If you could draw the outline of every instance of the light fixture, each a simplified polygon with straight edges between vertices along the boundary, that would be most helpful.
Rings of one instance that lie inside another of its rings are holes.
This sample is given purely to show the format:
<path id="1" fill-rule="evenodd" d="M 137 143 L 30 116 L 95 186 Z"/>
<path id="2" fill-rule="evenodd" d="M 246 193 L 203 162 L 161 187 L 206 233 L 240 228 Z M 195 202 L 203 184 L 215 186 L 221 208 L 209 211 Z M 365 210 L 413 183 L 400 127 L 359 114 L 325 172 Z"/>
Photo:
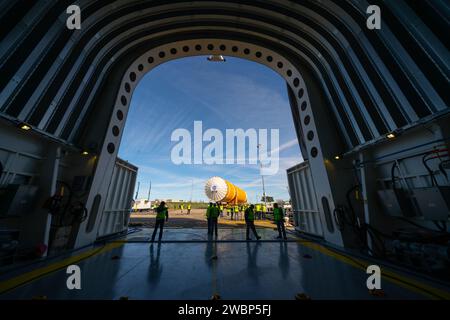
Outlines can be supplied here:
<path id="1" fill-rule="evenodd" d="M 341 159 L 340 155 L 335 155 L 334 158 L 336 160 L 340 160 Z"/>
<path id="2" fill-rule="evenodd" d="M 221 55 L 210 55 L 207 59 L 208 61 L 215 62 L 224 62 L 227 60 Z"/>
<path id="3" fill-rule="evenodd" d="M 90 153 L 86 151 L 82 151 L 81 155 L 82 154 L 83 155 L 87 155 Z"/>
<path id="4" fill-rule="evenodd" d="M 19 128 L 26 131 L 31 130 L 31 126 L 25 123 L 20 123 L 19 126 Z"/>
<path id="5" fill-rule="evenodd" d="M 391 133 L 389 133 L 385 136 L 389 139 L 392 139 L 396 137 L 396 136 L 392 131 Z"/>

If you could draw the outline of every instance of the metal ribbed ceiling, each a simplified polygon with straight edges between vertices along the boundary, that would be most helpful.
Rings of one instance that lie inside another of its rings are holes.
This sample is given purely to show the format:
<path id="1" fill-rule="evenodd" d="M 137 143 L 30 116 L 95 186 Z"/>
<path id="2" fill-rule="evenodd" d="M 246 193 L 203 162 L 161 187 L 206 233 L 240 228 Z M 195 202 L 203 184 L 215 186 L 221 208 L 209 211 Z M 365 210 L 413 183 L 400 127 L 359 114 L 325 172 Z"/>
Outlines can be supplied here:
<path id="1" fill-rule="evenodd" d="M 0 5 L 0 114 L 6 119 L 28 122 L 44 134 L 76 145 L 81 131 L 94 104 L 106 89 L 105 82 L 120 82 L 120 78 L 112 76 L 113 70 L 122 64 L 124 69 L 139 55 L 157 45 L 180 40 L 210 37 L 244 41 L 260 45 L 278 52 L 300 66 L 305 66 L 314 72 L 328 100 L 338 111 L 340 129 L 348 139 L 348 149 L 369 142 L 390 131 L 411 126 L 448 112 L 450 61 L 448 36 L 444 33 L 449 29 L 449 10 L 447 1 L 389 1 L 375 0 L 370 3 L 380 6 L 383 20 L 381 30 L 370 30 L 366 28 L 368 2 L 355 0 L 323 1 L 312 0 L 296 1 L 116 1 L 81 0 L 82 29 L 74 31 L 66 29 L 66 8 L 72 1 L 2 1 Z"/>

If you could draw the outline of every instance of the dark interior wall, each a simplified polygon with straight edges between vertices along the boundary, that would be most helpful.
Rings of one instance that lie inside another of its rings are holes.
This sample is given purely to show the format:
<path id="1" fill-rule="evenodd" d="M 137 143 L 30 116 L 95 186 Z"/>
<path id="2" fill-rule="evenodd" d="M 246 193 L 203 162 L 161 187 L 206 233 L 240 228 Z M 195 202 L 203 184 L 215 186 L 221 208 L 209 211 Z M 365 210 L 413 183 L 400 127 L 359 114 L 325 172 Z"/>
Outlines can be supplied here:
<path id="1" fill-rule="evenodd" d="M 266 39 L 277 39 L 278 44 L 300 50 L 320 72 L 330 92 L 330 96 L 342 116 L 343 130 L 350 138 L 352 147 L 371 142 L 391 130 L 406 125 L 415 117 L 426 116 L 441 108 L 439 100 L 425 99 L 428 92 L 415 82 L 414 70 L 421 71 L 432 80 L 444 100 L 448 102 L 446 69 L 438 66 L 438 59 L 425 54 L 426 47 L 420 43 L 422 38 L 404 31 L 407 18 L 395 16 L 396 3 L 408 6 L 407 1 L 399 0 L 386 5 L 380 0 L 387 26 L 392 28 L 392 34 L 386 35 L 387 31 L 372 31 L 365 28 L 367 16 L 363 2 L 345 1 L 324 1 L 306 0 L 298 3 L 290 1 L 205 1 L 200 3 L 185 1 L 133 1 L 112 9 L 109 5 L 110 1 L 100 0 L 83 3 L 83 20 L 97 14 L 102 17 L 86 26 L 86 31 L 70 45 L 73 33 L 61 25 L 59 30 L 54 30 L 54 22 L 60 19 L 69 1 L 59 1 L 49 4 L 42 14 L 11 50 L 0 57 L 1 89 L 10 82 L 20 66 L 24 64 L 39 40 L 52 38 L 39 60 L 35 61 L 25 77 L 18 76 L 19 86 L 12 89 L 8 98 L 0 108 L 1 113 L 13 117 L 20 115 L 33 126 L 38 126 L 46 134 L 73 142 L 72 132 L 78 130 L 87 131 L 78 126 L 85 109 L 91 114 L 97 109 L 88 102 L 89 91 L 102 73 L 102 66 L 109 61 L 115 53 L 131 42 L 162 32 L 173 31 L 166 38 L 174 38 L 177 31 L 203 27 L 203 34 L 213 33 L 219 37 L 229 28 L 242 29 L 240 37 L 249 37 L 250 31 Z M 9 35 L 26 14 L 35 10 L 29 2 L 22 6 L 18 5 L 19 1 L 12 1 L 0 15 L 2 21 L 10 21 L 0 33 L 0 38 Z M 427 0 L 419 6 L 413 2 L 410 6 L 419 17 L 417 28 L 423 30 L 427 26 L 438 35 L 442 34 L 436 26 L 445 25 L 444 20 L 439 14 L 433 21 L 426 12 L 433 9 Z M 389 46 L 391 35 L 406 49 L 417 65 L 404 66 L 405 59 Z M 48 70 L 57 59 L 59 53 L 64 59 L 51 81 L 42 91 L 37 89 Z M 369 79 L 389 110 L 381 112 L 374 95 L 365 84 Z M 411 105 L 412 116 L 407 113 L 403 102 L 396 95 L 396 91 L 402 91 Z M 22 110 L 34 89 L 39 95 L 36 105 Z M 157 22 L 154 26 L 131 33 L 126 38 L 122 37 L 127 31 L 150 22 Z M 393 77 L 401 90 L 392 90 L 383 73 Z M 140 12 L 144 14 L 135 18 L 126 19 L 118 26 L 111 26 L 118 19 Z M 81 55 L 84 59 L 78 70 L 69 77 L 69 71 Z M 113 43 L 114 47 L 101 57 L 100 62 L 93 63 L 102 49 Z M 62 82 L 67 87 L 61 99 L 54 97 L 60 91 Z M 87 85 L 81 97 L 74 97 L 78 88 Z M 87 49 L 89 41 L 100 34 L 99 41 Z M 363 72 L 358 72 L 355 67 L 355 59 L 363 65 Z M 88 82 L 83 82 L 83 77 L 93 68 L 93 73 Z M 394 118 L 395 125 L 385 123 L 385 117 Z M 153 38 L 150 45 L 155 45 L 161 39 Z M 386 69 L 381 68 L 377 58 L 385 65 Z M 54 108 L 49 117 L 47 113 L 49 108 Z M 314 19 L 307 12 L 313 13 L 318 18 Z M 215 14 L 224 18 L 214 19 Z M 346 102 L 341 102 L 340 93 Z M 109 12 L 101 16 L 100 12 Z M 191 33 L 186 31 L 186 38 Z"/>

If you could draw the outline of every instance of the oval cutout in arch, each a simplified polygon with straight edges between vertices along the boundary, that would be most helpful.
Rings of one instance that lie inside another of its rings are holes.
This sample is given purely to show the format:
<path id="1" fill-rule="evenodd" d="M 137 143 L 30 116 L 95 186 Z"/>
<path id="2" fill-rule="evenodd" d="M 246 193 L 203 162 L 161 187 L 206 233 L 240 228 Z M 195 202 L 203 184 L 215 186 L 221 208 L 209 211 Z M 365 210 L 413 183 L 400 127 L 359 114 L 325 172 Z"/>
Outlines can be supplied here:
<path id="1" fill-rule="evenodd" d="M 114 136 L 118 136 L 120 132 L 120 130 L 118 126 L 113 126 L 112 131 L 112 132 Z"/>
<path id="2" fill-rule="evenodd" d="M 95 222 L 97 219 L 98 214 L 101 200 L 101 196 L 102 195 L 98 194 L 94 197 L 94 200 L 92 204 L 91 209 L 89 216 L 88 222 L 86 226 L 86 232 L 88 233 L 92 232 L 93 229 L 95 225 Z"/>
<path id="3" fill-rule="evenodd" d="M 329 203 L 327 198 L 325 196 L 321 199 L 323 210 L 324 210 L 324 214 L 327 227 L 327 228 L 330 233 L 334 233 L 334 227 L 332 219 L 331 214 Z"/>
<path id="4" fill-rule="evenodd" d="M 120 121 L 122 121 L 124 117 L 124 115 L 122 111 L 121 110 L 117 110 L 116 115 L 117 119 Z"/>
<path id="5" fill-rule="evenodd" d="M 187 53 L 191 47 L 196 51 L 204 53 L 206 55 L 211 51 L 217 49 L 224 51 L 228 49 L 235 53 L 240 52 L 236 57 L 253 61 L 258 63 L 258 58 L 264 57 L 270 64 L 269 68 L 277 72 L 286 67 L 281 74 L 284 79 L 291 84 L 292 87 L 296 87 L 297 95 L 300 98 L 304 98 L 300 106 L 301 111 L 307 110 L 307 95 L 304 88 L 298 88 L 303 81 L 302 76 L 299 70 L 290 64 L 289 60 L 277 53 L 269 49 L 238 41 L 232 41 L 213 39 L 204 39 L 202 44 L 193 40 L 175 42 L 169 45 L 165 45 L 152 49 L 145 53 L 145 57 L 140 58 L 147 59 L 153 55 L 158 55 L 162 58 L 168 59 L 166 51 L 178 56 L 181 51 Z M 319 153 L 318 147 L 314 147 L 309 151 L 313 157 L 317 157 Z M 308 124 L 312 121 L 312 117 L 308 116 L 303 120 Z M 131 83 L 132 88 L 136 87 L 136 83 Z M 175 45 L 182 50 L 175 50 Z M 310 141 L 315 137 L 310 135 Z M 166 61 L 160 61 L 161 64 Z M 249 54 L 252 58 L 248 58 Z M 183 57 L 186 55 L 182 53 Z"/>

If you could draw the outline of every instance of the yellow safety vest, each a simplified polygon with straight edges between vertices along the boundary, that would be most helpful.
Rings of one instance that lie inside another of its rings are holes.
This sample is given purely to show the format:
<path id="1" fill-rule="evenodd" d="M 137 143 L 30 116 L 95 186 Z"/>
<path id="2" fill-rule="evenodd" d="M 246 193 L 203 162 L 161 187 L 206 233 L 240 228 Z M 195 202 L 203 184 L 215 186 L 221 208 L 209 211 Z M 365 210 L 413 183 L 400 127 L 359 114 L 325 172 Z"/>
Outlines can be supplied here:
<path id="1" fill-rule="evenodd" d="M 254 221 L 254 213 L 253 209 L 249 208 L 247 208 L 245 212 L 245 217 L 247 221 Z"/>
<path id="2" fill-rule="evenodd" d="M 283 220 L 284 216 L 283 209 L 281 208 L 274 208 L 273 212 L 274 216 L 274 221 L 279 221 Z"/>
<path id="3" fill-rule="evenodd" d="M 219 215 L 219 208 L 217 207 L 211 207 L 210 213 L 210 217 L 213 218 L 217 218 Z"/>
<path id="4" fill-rule="evenodd" d="M 156 210 L 157 212 L 156 219 L 165 219 L 167 217 L 168 209 L 166 207 L 162 208 L 158 207 Z"/>

